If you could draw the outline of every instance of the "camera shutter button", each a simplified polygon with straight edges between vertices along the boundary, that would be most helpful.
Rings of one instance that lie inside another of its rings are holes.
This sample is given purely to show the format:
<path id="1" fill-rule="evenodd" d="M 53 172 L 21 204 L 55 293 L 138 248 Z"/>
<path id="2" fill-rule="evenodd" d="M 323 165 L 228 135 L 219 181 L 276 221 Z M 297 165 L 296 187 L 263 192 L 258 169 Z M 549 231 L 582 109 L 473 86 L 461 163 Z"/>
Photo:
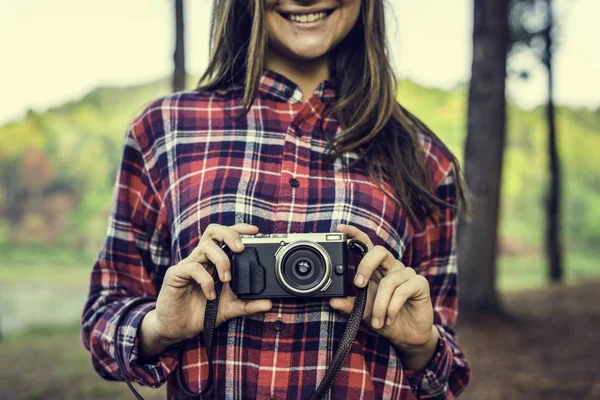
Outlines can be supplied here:
<path id="1" fill-rule="evenodd" d="M 284 322 L 280 320 L 276 320 L 273 324 L 273 327 L 275 331 L 280 332 L 284 330 L 285 328 L 285 324 Z"/>

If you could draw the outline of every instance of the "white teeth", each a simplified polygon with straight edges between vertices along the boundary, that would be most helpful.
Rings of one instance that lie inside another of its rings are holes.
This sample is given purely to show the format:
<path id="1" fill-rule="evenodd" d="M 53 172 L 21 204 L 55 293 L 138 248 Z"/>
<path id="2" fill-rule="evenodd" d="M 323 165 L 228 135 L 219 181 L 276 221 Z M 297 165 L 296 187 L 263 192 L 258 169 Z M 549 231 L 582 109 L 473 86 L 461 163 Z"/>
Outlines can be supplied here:
<path id="1" fill-rule="evenodd" d="M 305 14 L 300 15 L 294 14 L 289 15 L 288 17 L 291 21 L 298 22 L 302 23 L 313 22 L 320 20 L 326 17 L 328 15 L 324 12 L 319 13 Z"/>

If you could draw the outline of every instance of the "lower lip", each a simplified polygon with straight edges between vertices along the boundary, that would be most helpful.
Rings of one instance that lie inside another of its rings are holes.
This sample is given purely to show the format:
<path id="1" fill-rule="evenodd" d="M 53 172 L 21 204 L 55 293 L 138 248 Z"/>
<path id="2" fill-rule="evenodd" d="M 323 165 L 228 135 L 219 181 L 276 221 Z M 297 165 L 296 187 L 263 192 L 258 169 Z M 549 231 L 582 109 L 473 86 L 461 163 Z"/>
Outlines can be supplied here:
<path id="1" fill-rule="evenodd" d="M 314 29 L 323 26 L 333 13 L 331 13 L 325 17 L 316 21 L 303 23 L 304 22 L 301 22 L 293 21 L 281 15 L 281 17 L 294 26 L 300 29 Z"/>

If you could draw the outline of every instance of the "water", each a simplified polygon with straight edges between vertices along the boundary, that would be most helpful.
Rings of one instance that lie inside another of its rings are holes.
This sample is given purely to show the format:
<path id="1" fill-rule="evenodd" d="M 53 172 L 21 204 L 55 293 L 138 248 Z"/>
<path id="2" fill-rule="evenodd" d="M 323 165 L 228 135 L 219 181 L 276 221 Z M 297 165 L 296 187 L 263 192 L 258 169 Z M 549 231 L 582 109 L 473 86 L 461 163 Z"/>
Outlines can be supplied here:
<path id="1" fill-rule="evenodd" d="M 87 289 L 84 285 L 80 288 L 62 288 L 58 286 L 51 286 L 16 284 L 8 284 L 0 282 L 0 331 L 4 336 L 17 334 L 31 327 L 72 324 L 76 324 L 80 320 L 83 307 L 87 297 Z"/>

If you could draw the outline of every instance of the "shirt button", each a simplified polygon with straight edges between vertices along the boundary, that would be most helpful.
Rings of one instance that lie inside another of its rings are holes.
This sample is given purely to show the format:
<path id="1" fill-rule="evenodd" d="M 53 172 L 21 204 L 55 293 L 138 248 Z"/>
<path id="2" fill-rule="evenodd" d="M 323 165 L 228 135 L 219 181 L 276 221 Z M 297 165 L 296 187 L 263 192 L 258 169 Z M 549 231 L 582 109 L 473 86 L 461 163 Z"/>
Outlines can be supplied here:
<path id="1" fill-rule="evenodd" d="M 273 327 L 275 331 L 280 332 L 285 328 L 285 324 L 284 322 L 280 320 L 276 320 L 273 324 Z"/>
<path id="2" fill-rule="evenodd" d="M 299 129 L 297 129 L 295 130 L 296 134 L 297 137 L 301 137 L 303 136 L 303 132 Z"/>
<path id="3" fill-rule="evenodd" d="M 299 187 L 300 184 L 298 180 L 294 178 L 291 178 L 289 181 L 289 182 L 291 186 L 296 188 Z"/>

